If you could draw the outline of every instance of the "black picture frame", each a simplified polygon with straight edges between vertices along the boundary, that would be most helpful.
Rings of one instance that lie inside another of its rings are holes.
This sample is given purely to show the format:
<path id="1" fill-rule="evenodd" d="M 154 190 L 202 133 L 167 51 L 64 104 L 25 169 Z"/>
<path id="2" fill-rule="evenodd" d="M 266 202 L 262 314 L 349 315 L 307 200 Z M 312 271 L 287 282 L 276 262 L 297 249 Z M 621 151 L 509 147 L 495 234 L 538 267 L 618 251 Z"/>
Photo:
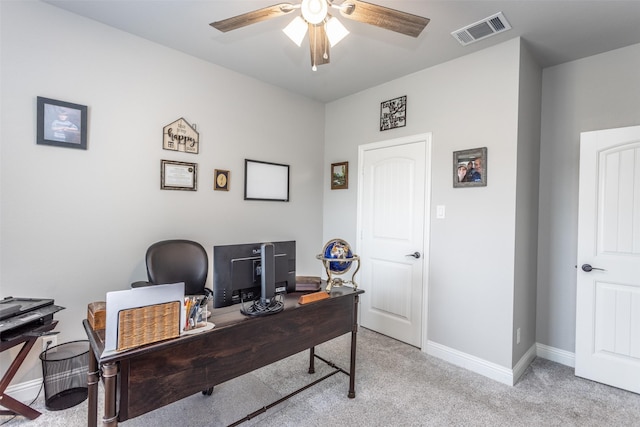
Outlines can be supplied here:
<path id="1" fill-rule="evenodd" d="M 487 158 L 487 147 L 483 147 L 474 149 L 462 150 L 453 152 L 453 188 L 470 187 L 480 187 L 487 186 L 487 173 L 488 169 Z"/>
<path id="2" fill-rule="evenodd" d="M 255 160 L 245 159 L 245 177 L 244 200 L 276 201 L 289 202 L 289 165 Z"/>
<path id="3" fill-rule="evenodd" d="M 87 150 L 87 106 L 43 97 L 37 97 L 37 144 L 80 149 Z"/>
<path id="4" fill-rule="evenodd" d="M 380 131 L 383 131 L 406 126 L 407 102 L 407 95 L 381 102 L 380 109 Z"/>

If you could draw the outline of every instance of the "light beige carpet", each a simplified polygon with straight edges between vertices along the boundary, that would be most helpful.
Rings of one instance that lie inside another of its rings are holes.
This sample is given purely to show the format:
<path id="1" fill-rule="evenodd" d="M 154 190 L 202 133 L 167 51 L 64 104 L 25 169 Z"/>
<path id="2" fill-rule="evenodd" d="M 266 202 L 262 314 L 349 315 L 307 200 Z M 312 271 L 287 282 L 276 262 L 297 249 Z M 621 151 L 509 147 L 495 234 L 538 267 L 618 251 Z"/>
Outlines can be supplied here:
<path id="1" fill-rule="evenodd" d="M 418 349 L 365 329 L 361 328 L 358 337 L 356 384 L 356 399 L 347 398 L 348 376 L 339 373 L 246 422 L 241 426 L 520 426 L 640 426 L 640 395 L 631 393 L 575 377 L 572 368 L 537 358 L 514 387 L 510 387 L 425 354 Z M 304 352 L 216 387 L 212 396 L 198 394 L 121 424 L 126 427 L 169 426 L 189 427 L 228 426 L 332 370 L 318 360 L 314 376 L 307 373 L 308 353 Z M 7 422 L 6 426 L 55 427 L 86 426 L 87 401 L 69 409 L 52 413 L 44 408 L 44 400 L 41 396 L 33 406 L 44 414 L 32 422 L 22 417 L 0 417 L 0 423 Z M 349 334 L 317 347 L 316 353 L 347 369 L 349 360 Z"/>

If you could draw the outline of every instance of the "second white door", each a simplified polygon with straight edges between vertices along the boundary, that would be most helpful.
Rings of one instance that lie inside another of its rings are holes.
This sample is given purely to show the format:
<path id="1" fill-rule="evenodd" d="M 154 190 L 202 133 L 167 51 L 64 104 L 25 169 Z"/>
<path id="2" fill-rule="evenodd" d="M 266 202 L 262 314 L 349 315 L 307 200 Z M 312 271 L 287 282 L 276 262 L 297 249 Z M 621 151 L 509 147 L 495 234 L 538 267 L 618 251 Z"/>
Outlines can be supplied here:
<path id="1" fill-rule="evenodd" d="M 362 146 L 360 150 L 360 182 L 358 203 L 359 219 L 359 240 L 358 249 L 362 265 L 361 287 L 365 292 L 362 297 L 361 314 L 362 326 L 418 347 L 422 345 L 424 302 L 424 283 L 426 264 L 428 257 L 425 251 L 425 220 L 428 183 L 427 178 L 427 155 L 430 142 L 428 134 Z"/>
<path id="2" fill-rule="evenodd" d="M 580 376 L 640 394 L 640 126 L 600 131 L 586 132 L 581 135 L 578 240 L 575 374 Z"/>

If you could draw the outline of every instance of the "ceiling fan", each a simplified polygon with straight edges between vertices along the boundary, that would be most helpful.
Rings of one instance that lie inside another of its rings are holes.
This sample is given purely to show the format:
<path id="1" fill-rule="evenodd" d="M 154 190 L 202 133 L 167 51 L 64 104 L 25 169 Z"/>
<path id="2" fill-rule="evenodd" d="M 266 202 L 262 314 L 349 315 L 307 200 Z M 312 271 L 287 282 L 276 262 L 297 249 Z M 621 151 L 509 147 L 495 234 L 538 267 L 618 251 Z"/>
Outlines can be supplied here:
<path id="1" fill-rule="evenodd" d="M 334 46 L 348 34 L 347 29 L 334 17 L 328 12 L 332 9 L 337 9 L 344 18 L 373 25 L 413 37 L 418 37 L 430 20 L 426 18 L 408 13 L 358 0 L 346 0 L 339 4 L 334 4 L 333 0 L 302 0 L 299 4 L 281 3 L 211 23 L 210 25 L 223 33 L 290 13 L 299 8 L 302 16 L 298 16 L 283 30 L 299 47 L 308 30 L 312 69 L 316 70 L 317 66 L 329 63 L 329 46 Z"/>

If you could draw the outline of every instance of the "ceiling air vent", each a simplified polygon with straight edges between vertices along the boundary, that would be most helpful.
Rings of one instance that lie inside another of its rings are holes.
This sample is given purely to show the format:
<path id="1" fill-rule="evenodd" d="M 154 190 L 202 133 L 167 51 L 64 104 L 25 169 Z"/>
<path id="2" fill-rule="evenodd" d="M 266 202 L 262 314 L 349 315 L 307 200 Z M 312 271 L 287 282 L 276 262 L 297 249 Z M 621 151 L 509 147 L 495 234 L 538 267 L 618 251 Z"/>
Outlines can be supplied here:
<path id="1" fill-rule="evenodd" d="M 500 12 L 496 14 L 477 22 L 450 33 L 455 38 L 464 46 L 491 36 L 495 34 L 509 30 L 511 27 L 502 13 Z"/>

